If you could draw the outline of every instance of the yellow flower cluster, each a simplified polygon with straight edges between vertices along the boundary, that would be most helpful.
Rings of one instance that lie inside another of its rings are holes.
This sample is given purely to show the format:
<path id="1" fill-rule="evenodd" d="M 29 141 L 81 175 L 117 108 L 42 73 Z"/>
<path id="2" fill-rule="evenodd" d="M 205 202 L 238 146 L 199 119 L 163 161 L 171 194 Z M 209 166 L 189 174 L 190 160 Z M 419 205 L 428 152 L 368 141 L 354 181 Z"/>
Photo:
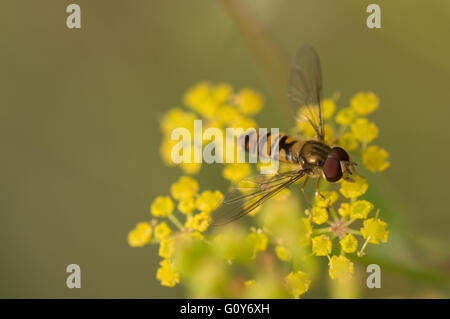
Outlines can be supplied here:
<path id="1" fill-rule="evenodd" d="M 257 226 L 245 230 L 240 223 L 233 223 L 214 232 L 210 227 L 211 219 L 210 214 L 221 205 L 224 197 L 220 190 L 200 190 L 198 181 L 190 176 L 182 176 L 170 186 L 170 194 L 156 197 L 150 205 L 151 221 L 139 223 L 128 235 L 129 246 L 140 247 L 150 243 L 159 245 L 158 253 L 162 260 L 155 276 L 163 286 L 172 287 L 182 282 L 188 287 L 189 297 L 200 298 L 222 297 L 229 298 L 284 298 L 289 296 L 299 298 L 308 291 L 317 273 L 317 257 L 328 258 L 328 272 L 330 279 L 346 283 L 354 276 L 354 265 L 349 257 L 350 253 L 361 257 L 369 244 L 387 243 L 389 233 L 386 222 L 380 219 L 374 204 L 362 197 L 368 190 L 367 179 L 354 174 L 351 180 L 342 180 L 336 190 L 323 189 L 314 199 L 312 207 L 305 210 L 305 216 L 299 216 L 300 206 L 290 191 L 285 189 L 251 213 Z M 169 137 L 174 128 L 185 127 L 193 134 L 195 120 L 200 119 L 209 127 L 216 127 L 222 130 L 226 127 L 257 128 L 256 124 L 251 117 L 262 109 L 265 100 L 260 94 L 248 88 L 235 92 L 229 84 L 202 82 L 188 89 L 182 100 L 184 107 L 171 109 L 161 120 L 162 137 L 161 154 L 167 164 L 172 165 L 170 154 L 173 143 Z M 349 107 L 339 110 L 334 99 L 324 99 L 322 103 L 326 134 L 325 139 L 332 146 L 339 145 L 351 153 L 360 156 L 365 167 L 372 172 L 380 172 L 389 167 L 387 151 L 375 145 L 370 145 L 378 136 L 378 127 L 366 117 L 379 107 L 379 98 L 372 92 L 359 92 L 351 98 Z M 238 186 L 243 194 L 248 194 L 254 185 L 244 179 L 253 172 L 249 163 L 224 164 L 222 174 L 227 181 Z M 296 129 L 304 135 L 314 139 L 315 133 L 310 123 L 300 122 Z M 189 175 L 197 173 L 201 168 L 200 164 L 180 164 L 182 170 Z M 317 110 L 317 106 L 308 106 L 299 110 L 298 116 L 311 115 L 310 110 Z M 321 186 L 330 187 L 326 182 Z M 281 274 L 285 280 L 279 280 Z M 235 159 L 238 152 L 234 150 Z"/>
<path id="2" fill-rule="evenodd" d="M 319 195 L 316 196 L 312 210 L 306 210 L 306 214 L 312 223 L 311 251 L 314 256 L 327 256 L 329 259 L 329 274 L 332 279 L 337 279 L 342 283 L 352 278 L 354 265 L 346 256 L 346 254 L 356 253 L 358 249 L 358 240 L 356 236 L 362 237 L 365 241 L 362 244 L 358 256 L 362 255 L 368 243 L 376 244 L 387 241 L 389 232 L 386 223 L 378 218 L 378 211 L 375 217 L 368 218 L 374 208 L 373 204 L 367 200 L 359 199 L 359 197 L 365 194 L 368 188 L 368 184 L 364 178 L 356 176 L 353 182 L 344 180 L 340 184 L 340 192 L 343 196 L 343 200 L 336 210 L 335 205 L 339 199 L 339 194 L 334 191 L 324 191 Z M 349 227 L 356 224 L 358 220 L 363 220 L 362 225 L 359 230 Z M 340 249 L 334 248 L 333 241 L 335 239 L 339 240 Z M 314 225 L 323 225 L 326 221 L 328 226 L 320 228 L 315 228 Z M 332 255 L 337 250 L 338 254 Z"/>
<path id="3" fill-rule="evenodd" d="M 237 92 L 227 83 L 212 84 L 208 82 L 201 82 L 190 88 L 184 95 L 182 100 L 184 108 L 177 107 L 170 110 L 163 116 L 161 123 L 161 131 L 163 134 L 163 141 L 161 145 L 160 150 L 163 160 L 167 165 L 174 166 L 171 155 L 172 149 L 177 142 L 171 139 L 171 133 L 176 128 L 187 128 L 192 136 L 194 136 L 194 120 L 203 120 L 203 130 L 212 127 L 220 129 L 225 137 L 225 128 L 256 128 L 257 126 L 254 120 L 249 117 L 258 113 L 263 108 L 264 100 L 260 94 L 249 88 L 245 88 Z M 201 168 L 201 163 L 193 163 L 194 148 L 201 152 L 201 146 L 191 143 L 191 159 L 192 163 L 184 163 L 179 164 L 184 173 L 192 175 L 198 173 Z M 233 170 L 223 171 L 226 178 L 234 182 L 237 180 L 237 176 L 242 176 L 246 169 L 243 165 Z M 236 157 L 239 150 L 228 147 L 226 143 L 222 153 L 223 157 L 228 152 L 234 151 Z M 203 139 L 206 144 L 211 140 Z"/>
<path id="4" fill-rule="evenodd" d="M 177 244 L 180 239 L 188 237 L 203 240 L 203 236 L 200 234 L 206 231 L 210 225 L 211 218 L 208 214 L 222 204 L 223 196 L 221 192 L 208 190 L 199 193 L 199 186 L 197 181 L 193 178 L 189 176 L 181 176 L 179 180 L 172 184 L 170 188 L 170 192 L 171 196 L 159 196 L 154 199 L 150 206 L 151 215 L 155 217 L 150 223 L 146 222 L 139 223 L 128 235 L 128 242 L 130 246 L 137 247 L 141 247 L 151 242 L 152 233 L 155 239 L 153 242 L 159 244 L 159 255 L 165 259 L 161 262 L 161 266 L 157 272 L 157 277 L 164 286 L 172 287 L 180 281 L 180 275 L 176 263 L 173 258 L 177 248 Z M 167 218 L 175 227 L 177 231 L 173 230 L 166 221 L 158 222 L 157 218 Z M 175 207 L 186 220 L 183 224 L 176 215 Z"/>

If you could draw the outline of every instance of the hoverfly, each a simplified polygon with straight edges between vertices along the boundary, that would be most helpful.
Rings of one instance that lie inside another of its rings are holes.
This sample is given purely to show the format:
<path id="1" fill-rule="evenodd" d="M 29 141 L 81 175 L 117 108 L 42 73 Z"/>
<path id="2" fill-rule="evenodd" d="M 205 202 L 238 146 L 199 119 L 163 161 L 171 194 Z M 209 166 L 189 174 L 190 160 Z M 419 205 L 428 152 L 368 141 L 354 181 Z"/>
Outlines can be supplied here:
<path id="1" fill-rule="evenodd" d="M 336 146 L 332 147 L 325 142 L 324 122 L 321 101 L 322 82 L 320 65 L 318 55 L 311 46 L 303 46 L 299 50 L 293 61 L 289 79 L 288 96 L 291 108 L 297 121 L 310 123 L 316 134 L 315 139 L 299 138 L 294 138 L 283 134 L 279 134 L 275 136 L 270 133 L 255 138 L 258 143 L 268 143 L 266 146 L 270 155 L 270 150 L 278 149 L 277 156 L 278 161 L 293 164 L 295 169 L 285 172 L 281 172 L 269 177 L 262 175 L 245 179 L 251 185 L 245 192 L 241 192 L 239 187 L 235 187 L 227 193 L 221 206 L 212 215 L 214 225 L 222 225 L 235 220 L 249 213 L 282 190 L 305 177 L 301 188 L 306 200 L 305 187 L 310 177 L 317 178 L 316 187 L 316 196 L 320 194 L 319 185 L 322 177 L 331 182 L 336 182 L 343 178 L 351 182 L 352 169 L 357 163 L 352 163 L 347 152 L 343 149 Z M 250 146 L 248 137 L 245 138 L 245 150 L 249 151 Z"/>

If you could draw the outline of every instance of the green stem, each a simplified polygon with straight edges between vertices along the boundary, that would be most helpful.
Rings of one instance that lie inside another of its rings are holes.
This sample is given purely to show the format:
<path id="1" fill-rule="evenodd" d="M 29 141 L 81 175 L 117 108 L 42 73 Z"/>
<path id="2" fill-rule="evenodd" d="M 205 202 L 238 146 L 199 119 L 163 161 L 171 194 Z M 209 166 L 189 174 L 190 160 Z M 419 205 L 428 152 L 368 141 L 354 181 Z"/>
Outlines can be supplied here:
<path id="1" fill-rule="evenodd" d="M 185 230 L 184 229 L 184 228 L 180 221 L 172 214 L 171 214 L 169 215 L 168 216 L 169 220 L 181 231 Z"/>
<path id="2" fill-rule="evenodd" d="M 329 227 L 325 227 L 323 228 L 314 229 L 312 232 L 312 233 L 317 235 L 318 234 L 329 233 L 331 232 Z"/>

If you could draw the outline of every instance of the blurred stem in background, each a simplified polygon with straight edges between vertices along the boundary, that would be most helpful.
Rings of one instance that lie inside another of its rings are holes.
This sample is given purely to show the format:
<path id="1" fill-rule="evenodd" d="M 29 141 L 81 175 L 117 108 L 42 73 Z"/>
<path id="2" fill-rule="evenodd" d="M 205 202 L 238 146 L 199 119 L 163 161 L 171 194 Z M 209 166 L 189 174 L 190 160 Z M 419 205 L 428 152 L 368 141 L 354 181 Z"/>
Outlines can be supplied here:
<path id="1" fill-rule="evenodd" d="M 270 36 L 269 36 L 264 27 L 258 20 L 249 10 L 242 1 L 234 0 L 219 0 L 232 20 L 235 24 L 248 47 L 251 53 L 259 63 L 262 69 L 266 74 L 267 78 L 273 85 L 276 91 L 276 95 L 280 97 L 285 96 L 286 90 L 289 67 L 289 58 Z M 450 284 L 450 279 L 448 274 L 445 270 L 433 269 L 423 266 L 415 266 L 404 263 L 387 256 L 378 257 L 364 257 L 353 260 L 363 265 L 374 264 L 382 265 L 383 269 L 395 274 L 406 277 L 411 280 L 420 281 L 438 288 L 448 288 Z M 402 233 L 400 236 L 407 236 L 406 231 L 397 228 L 396 231 Z"/>
<path id="2" fill-rule="evenodd" d="M 242 1 L 230 0 L 219 0 L 237 27 L 249 49 L 264 71 L 267 75 L 267 78 L 275 87 L 277 95 L 284 97 L 286 94 L 287 81 L 289 68 L 289 58 L 280 48 L 271 37 L 268 36 L 262 24 L 251 14 L 249 10 Z"/>

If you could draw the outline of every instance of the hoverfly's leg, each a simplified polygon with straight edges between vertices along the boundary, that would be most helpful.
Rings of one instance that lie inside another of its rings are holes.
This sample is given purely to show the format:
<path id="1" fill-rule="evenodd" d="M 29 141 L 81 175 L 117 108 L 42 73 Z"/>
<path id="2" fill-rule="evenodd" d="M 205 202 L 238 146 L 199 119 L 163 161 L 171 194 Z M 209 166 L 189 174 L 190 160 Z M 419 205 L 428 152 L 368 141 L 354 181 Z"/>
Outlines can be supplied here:
<path id="1" fill-rule="evenodd" d="M 308 197 L 307 196 L 305 190 L 307 183 L 309 179 L 309 175 L 306 175 L 303 183 L 301 189 L 303 195 L 308 205 L 312 208 L 312 204 Z"/>
<path id="2" fill-rule="evenodd" d="M 320 193 L 319 189 L 320 183 L 322 176 L 323 175 L 319 175 L 318 180 L 317 178 L 316 185 L 315 196 L 321 195 L 320 196 L 324 199 L 326 199 L 325 196 Z"/>

